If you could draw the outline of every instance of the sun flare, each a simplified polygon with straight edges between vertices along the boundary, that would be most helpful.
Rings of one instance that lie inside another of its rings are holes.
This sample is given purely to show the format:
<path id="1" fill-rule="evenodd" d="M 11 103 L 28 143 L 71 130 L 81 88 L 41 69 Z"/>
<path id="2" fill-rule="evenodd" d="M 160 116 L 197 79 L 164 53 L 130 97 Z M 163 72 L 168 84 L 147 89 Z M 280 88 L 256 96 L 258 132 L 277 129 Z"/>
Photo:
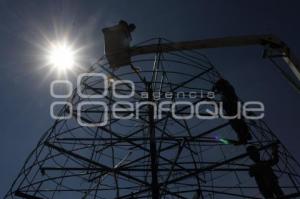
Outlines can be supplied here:
<path id="1" fill-rule="evenodd" d="M 75 52 L 70 45 L 69 45 L 65 42 L 60 42 L 51 44 L 49 52 L 48 59 L 49 64 L 55 68 L 60 71 L 63 70 L 63 71 L 72 69 L 74 67 L 75 63 Z"/>

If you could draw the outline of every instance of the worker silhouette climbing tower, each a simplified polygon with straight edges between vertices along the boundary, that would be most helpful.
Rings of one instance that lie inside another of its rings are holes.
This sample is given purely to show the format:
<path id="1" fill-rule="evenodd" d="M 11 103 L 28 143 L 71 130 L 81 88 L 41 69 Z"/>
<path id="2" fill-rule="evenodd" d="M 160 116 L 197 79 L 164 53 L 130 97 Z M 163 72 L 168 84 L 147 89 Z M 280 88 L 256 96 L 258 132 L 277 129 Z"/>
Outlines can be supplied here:
<path id="1" fill-rule="evenodd" d="M 221 95 L 221 101 L 223 104 L 223 108 L 225 112 L 226 116 L 234 116 L 237 114 L 238 110 L 237 108 L 238 104 L 238 98 L 232 85 L 226 80 L 222 78 L 221 77 L 214 85 L 213 90 Z M 232 128 L 236 133 L 238 138 L 238 141 L 234 144 L 247 144 L 248 140 L 252 139 L 251 138 L 251 134 L 249 133 L 249 129 L 243 117 L 239 118 L 229 119 L 229 123 Z"/>
<path id="2" fill-rule="evenodd" d="M 258 149 L 253 145 L 247 147 L 247 151 L 249 155 L 249 157 L 256 163 L 250 166 L 249 174 L 250 176 L 255 178 L 256 182 L 261 193 L 266 199 L 275 198 L 280 198 L 284 196 L 284 194 L 279 185 L 278 178 L 274 173 L 272 167 L 273 166 L 277 164 L 279 160 L 278 153 L 278 146 L 279 145 L 275 144 L 272 147 L 272 158 L 269 160 L 261 160 L 260 153 Z"/>

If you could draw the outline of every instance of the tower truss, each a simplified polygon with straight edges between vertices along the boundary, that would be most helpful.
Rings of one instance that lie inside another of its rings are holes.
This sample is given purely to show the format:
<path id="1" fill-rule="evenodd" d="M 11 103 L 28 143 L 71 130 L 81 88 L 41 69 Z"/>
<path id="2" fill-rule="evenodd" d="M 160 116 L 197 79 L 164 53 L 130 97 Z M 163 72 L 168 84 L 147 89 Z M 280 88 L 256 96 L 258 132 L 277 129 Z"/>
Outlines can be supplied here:
<path id="1" fill-rule="evenodd" d="M 5 198 L 52 199 L 78 198 L 82 199 L 95 198 L 93 199 L 116 198 L 122 199 L 141 198 L 206 198 L 211 199 L 262 198 L 255 180 L 249 174 L 249 166 L 254 163 L 249 159 L 246 149 L 246 145 L 236 145 L 230 141 L 238 139 L 228 120 L 220 118 L 211 120 L 200 119 L 195 117 L 188 119 L 177 119 L 167 112 L 163 112 L 161 119 L 155 117 L 155 109 L 147 103 L 143 106 L 135 106 L 124 114 L 139 114 L 139 118 L 121 119 L 113 117 L 113 104 L 119 101 L 112 93 L 112 86 L 108 82 L 108 95 L 102 98 L 82 97 L 78 94 L 78 88 L 89 95 L 104 94 L 103 79 L 93 76 L 84 79 L 68 101 L 74 106 L 72 111 L 66 106 L 59 111 L 60 116 L 72 114 L 72 119 L 56 120 L 44 135 L 26 161 Z M 209 96 L 215 83 L 222 77 L 206 56 L 196 50 L 183 50 L 164 52 L 157 50 L 156 52 L 138 56 L 132 58 L 131 63 L 117 69 L 110 67 L 108 62 L 105 58 L 101 59 L 89 69 L 88 73 L 103 74 L 109 76 L 109 82 L 121 80 L 132 80 L 135 86 L 134 94 L 131 98 L 126 100 L 135 104 L 145 102 L 157 104 L 167 101 L 176 102 L 187 101 L 194 105 L 204 100 L 221 101 L 217 94 L 212 100 Z M 272 159 L 271 148 L 275 143 L 279 145 L 279 161 L 273 168 L 281 187 L 287 198 L 297 196 L 300 188 L 299 164 L 281 143 L 263 120 L 246 120 L 252 139 L 247 143 L 256 146 L 261 153 L 263 159 Z M 78 119 L 88 125 L 100 121 L 105 117 L 103 107 L 99 106 L 98 102 L 105 102 L 108 106 L 108 124 L 104 126 L 83 126 L 78 123 Z M 189 114 L 189 106 L 182 105 L 176 108 L 176 113 L 183 115 Z M 116 88 L 117 92 L 125 94 L 131 91 L 125 83 Z M 146 42 L 159 46 L 167 41 L 161 39 L 154 39 Z M 83 101 L 91 103 L 79 110 L 77 105 Z M 206 106 L 199 110 L 201 115 L 206 116 Z M 142 97 L 148 94 L 148 98 Z M 77 111 L 81 111 L 80 117 Z"/>

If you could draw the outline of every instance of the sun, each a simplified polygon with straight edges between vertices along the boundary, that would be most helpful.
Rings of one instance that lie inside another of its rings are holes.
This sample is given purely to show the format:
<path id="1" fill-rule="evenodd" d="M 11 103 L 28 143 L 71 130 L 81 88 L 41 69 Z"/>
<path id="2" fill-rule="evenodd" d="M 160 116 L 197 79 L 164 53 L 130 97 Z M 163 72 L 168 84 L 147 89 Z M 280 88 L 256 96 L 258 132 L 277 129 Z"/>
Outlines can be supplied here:
<path id="1" fill-rule="evenodd" d="M 55 68 L 59 71 L 64 71 L 72 69 L 75 65 L 75 52 L 72 48 L 72 46 L 65 42 L 57 42 L 55 43 L 51 43 L 51 44 L 48 55 L 48 59 L 49 65 L 53 66 Z"/>

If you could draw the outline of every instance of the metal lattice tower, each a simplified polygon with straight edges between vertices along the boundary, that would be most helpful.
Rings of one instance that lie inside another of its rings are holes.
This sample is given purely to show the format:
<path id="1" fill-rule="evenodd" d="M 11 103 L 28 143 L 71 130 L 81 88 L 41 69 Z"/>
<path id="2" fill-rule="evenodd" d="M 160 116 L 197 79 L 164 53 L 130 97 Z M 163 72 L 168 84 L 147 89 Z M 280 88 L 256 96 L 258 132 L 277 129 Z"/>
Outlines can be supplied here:
<path id="1" fill-rule="evenodd" d="M 154 118 L 152 106 L 145 105 L 139 108 L 140 117 L 128 120 L 113 118 L 110 111 L 113 103 L 119 100 L 111 95 L 111 86 L 109 92 L 107 96 L 101 99 L 81 98 L 74 89 L 74 95 L 68 100 L 75 106 L 82 101 L 101 101 L 109 104 L 109 122 L 106 126 L 90 127 L 78 125 L 76 108 L 72 110 L 73 118 L 66 120 L 56 120 L 53 125 L 43 136 L 36 147 L 28 158 L 5 198 L 52 199 L 123 198 L 206 198 L 211 199 L 262 198 L 255 181 L 249 174 L 249 166 L 254 163 L 249 159 L 246 149 L 246 145 L 234 145 L 223 141 L 218 138 L 225 138 L 229 140 L 236 140 L 236 134 L 226 119 L 201 120 L 197 118 L 187 119 L 176 119 L 166 112 L 161 119 Z M 111 67 L 108 60 L 104 58 L 91 67 L 89 73 L 104 73 L 109 76 L 111 81 L 118 80 L 132 80 L 135 84 L 135 94 L 129 101 L 133 102 L 150 101 L 154 103 L 159 103 L 166 100 L 176 101 L 187 100 L 194 104 L 206 99 L 208 94 L 212 89 L 215 83 L 221 76 L 206 56 L 195 50 L 180 50 L 168 52 L 156 51 L 157 52 L 134 57 L 130 63 L 119 68 Z M 279 141 L 263 120 L 246 120 L 253 139 L 248 144 L 255 144 L 261 152 L 263 160 L 271 158 L 270 147 L 275 143 L 279 143 L 279 162 L 273 167 L 276 175 L 279 179 L 279 183 L 287 198 L 298 194 L 300 187 L 299 164 Z M 92 104 L 81 111 L 81 120 L 87 123 L 98 121 L 103 118 L 103 108 Z M 85 93 L 98 94 L 103 92 L 103 80 L 96 77 L 90 77 L 83 80 L 81 86 Z M 166 41 L 162 39 L 154 39 L 146 42 L 159 46 Z M 182 106 L 175 111 L 182 114 L 188 113 L 188 106 Z M 70 110 L 66 106 L 59 112 L 60 116 L 69 114 Z M 129 92 L 127 86 L 123 85 L 118 88 L 118 92 Z M 150 93 L 148 100 L 141 96 L 146 92 Z M 185 93 L 194 93 L 193 97 L 186 97 Z M 167 99 L 165 93 L 172 97 Z M 221 100 L 216 96 L 215 101 Z M 158 99 L 158 93 L 162 96 Z"/>

